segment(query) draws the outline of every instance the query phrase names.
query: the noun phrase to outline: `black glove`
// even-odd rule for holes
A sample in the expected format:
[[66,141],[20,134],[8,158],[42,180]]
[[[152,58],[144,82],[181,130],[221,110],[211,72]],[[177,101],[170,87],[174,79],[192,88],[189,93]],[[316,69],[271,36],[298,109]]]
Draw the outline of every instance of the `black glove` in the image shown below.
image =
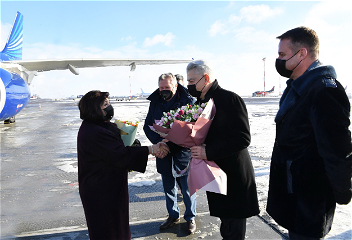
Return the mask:
[[335,199],[338,204],[342,204],[344,205],[348,204],[351,200],[352,196],[352,189],[348,189],[348,190],[342,192],[338,191],[340,192],[334,192]]
[[131,146],[139,146],[140,148],[141,144],[140,141],[137,139],[136,138]]

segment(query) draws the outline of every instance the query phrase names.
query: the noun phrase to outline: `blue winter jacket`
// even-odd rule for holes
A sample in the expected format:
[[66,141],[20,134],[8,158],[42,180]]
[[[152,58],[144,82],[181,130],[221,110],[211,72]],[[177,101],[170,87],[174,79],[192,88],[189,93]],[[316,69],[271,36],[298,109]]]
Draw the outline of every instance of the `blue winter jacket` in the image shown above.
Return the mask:
[[[162,99],[159,89],[155,90],[147,99],[150,100],[150,104],[148,113],[143,128],[146,135],[149,140],[154,144],[156,144],[164,139],[158,134],[151,130],[149,126],[152,126],[155,120],[160,120],[164,112],[169,112],[170,110],[174,110],[188,104],[193,104],[195,101],[189,94],[186,88],[180,85],[178,85],[176,93],[174,97],[168,102]],[[182,150],[176,153],[168,154],[164,159],[156,158],[157,169],[158,173],[172,175],[172,159],[173,159],[175,171],[179,171],[185,169],[187,165],[191,158],[187,148],[182,148]]]

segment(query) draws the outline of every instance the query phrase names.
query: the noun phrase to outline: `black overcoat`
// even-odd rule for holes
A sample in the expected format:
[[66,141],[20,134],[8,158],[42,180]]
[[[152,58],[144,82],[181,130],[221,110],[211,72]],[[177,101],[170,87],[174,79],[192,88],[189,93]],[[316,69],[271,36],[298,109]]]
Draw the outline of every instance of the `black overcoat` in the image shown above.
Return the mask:
[[198,100],[198,102],[207,102],[211,97],[214,101],[216,109],[216,113],[211,125],[207,136],[205,140],[207,159],[215,162],[227,175],[227,195],[224,195],[211,192],[207,192],[210,215],[218,217],[229,218],[247,218],[259,213],[259,209],[257,195],[254,171],[250,157],[247,148],[250,143],[250,131],[247,111],[246,106],[242,98],[233,92],[223,89],[219,86],[217,80],[215,80],[205,96],[204,100]]
[[351,200],[351,153],[352,149],[350,132],[348,129],[349,123],[350,104],[344,89],[336,79],[335,70],[330,66],[320,66],[317,61],[300,77],[295,80],[288,80],[286,89],[280,101],[280,108],[276,117],[276,135],[271,164],[267,211],[277,223],[291,231],[304,236],[319,238],[323,237],[330,231],[334,214],[336,202],[346,204]]
[[135,170],[141,172],[145,172],[148,158],[148,147],[125,147],[115,124],[107,122],[94,123],[84,120],[79,130],[77,140],[79,193],[81,198],[87,222],[90,239],[130,239],[131,235],[129,225],[129,207],[128,184],[128,170]]

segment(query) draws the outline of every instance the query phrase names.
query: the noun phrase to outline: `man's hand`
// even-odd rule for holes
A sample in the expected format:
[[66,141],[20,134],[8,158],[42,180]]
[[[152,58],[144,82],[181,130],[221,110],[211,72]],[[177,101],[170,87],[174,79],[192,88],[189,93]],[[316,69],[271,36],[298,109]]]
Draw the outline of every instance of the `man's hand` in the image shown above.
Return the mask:
[[162,158],[166,157],[166,156],[169,152],[169,148],[165,142],[159,142],[156,146],[158,147],[158,151],[157,152],[154,156],[159,157],[157,158]]

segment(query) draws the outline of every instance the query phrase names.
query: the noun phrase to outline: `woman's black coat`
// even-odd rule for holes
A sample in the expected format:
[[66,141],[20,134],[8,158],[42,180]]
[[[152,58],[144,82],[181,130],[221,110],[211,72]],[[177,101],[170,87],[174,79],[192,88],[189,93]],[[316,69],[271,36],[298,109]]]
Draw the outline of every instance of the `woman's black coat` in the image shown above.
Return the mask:
[[224,195],[211,192],[207,192],[210,215],[218,217],[229,218],[247,218],[259,213],[259,209],[257,195],[254,172],[251,160],[247,148],[250,143],[250,133],[249,124],[246,106],[241,97],[234,93],[221,88],[216,80],[205,96],[205,99],[197,102],[207,102],[211,97],[214,101],[216,109],[216,113],[205,141],[207,159],[215,162],[227,175],[227,195]]
[[291,231],[304,236],[320,238],[326,235],[331,228],[336,203],[347,204],[351,198],[351,166],[352,158],[351,153],[352,149],[350,133],[348,129],[349,123],[350,103],[342,86],[336,79],[335,70],[330,66],[320,66],[310,70],[295,80],[288,80],[286,89],[280,101],[280,108],[276,118],[276,138],[272,156],[267,211],[277,223]]
[[115,124],[107,122],[94,123],[84,120],[78,132],[77,142],[78,162],[78,171],[79,191],[85,213],[90,239],[131,239],[129,224],[129,207],[128,184],[128,170],[135,170],[141,172],[145,172],[149,152],[147,147],[125,147]]

